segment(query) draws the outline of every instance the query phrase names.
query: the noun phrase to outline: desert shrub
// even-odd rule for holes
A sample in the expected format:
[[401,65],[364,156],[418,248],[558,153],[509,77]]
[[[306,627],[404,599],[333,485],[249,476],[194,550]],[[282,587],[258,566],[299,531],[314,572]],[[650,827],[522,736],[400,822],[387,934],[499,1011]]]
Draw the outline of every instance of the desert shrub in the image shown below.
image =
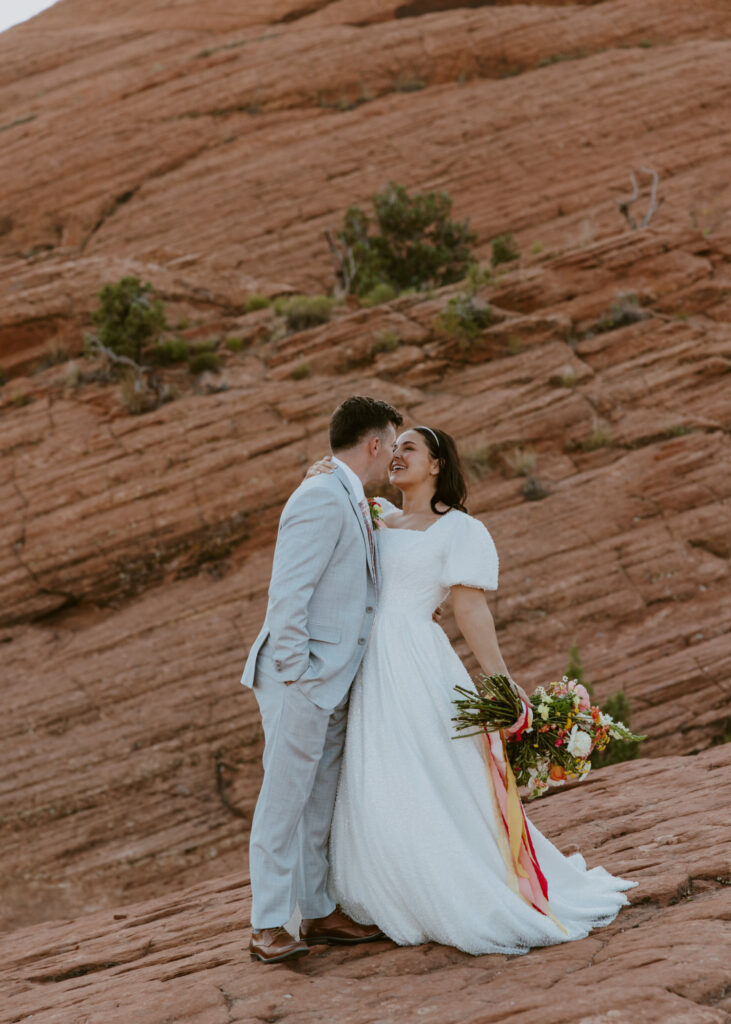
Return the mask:
[[67,362],[71,357],[70,347],[64,342],[56,338],[52,338],[46,343],[40,365],[41,368],[49,367]]
[[211,344],[204,344],[190,350],[188,358],[188,368],[191,373],[196,375],[207,371],[214,372],[219,372],[221,365],[221,359]]
[[301,362],[294,367],[291,373],[292,379],[297,380],[306,379],[312,375],[312,367],[307,362]]
[[170,365],[179,362],[185,361],[189,355],[189,345],[184,339],[178,338],[172,338],[167,340],[158,342],[153,346],[145,351],[144,355],[145,361],[159,366]]
[[239,352],[243,349],[244,345],[243,339],[235,336],[230,336],[225,339],[224,343],[227,349],[232,352]]
[[151,410],[157,406],[157,400],[144,385],[144,381],[133,372],[124,376],[120,388],[120,396],[123,404],[130,415],[138,415]]
[[373,287],[370,291],[360,297],[361,306],[370,307],[382,304],[391,301],[396,295],[396,289],[391,285],[384,282],[380,282]]
[[266,296],[256,293],[254,293],[247,298],[245,305],[245,311],[250,312],[270,307],[270,301]]
[[403,73],[401,73],[396,80],[394,84],[395,90],[399,92],[410,92],[419,91],[426,88],[427,83],[423,79]]
[[372,355],[376,355],[384,352],[393,351],[401,345],[402,341],[400,337],[396,331],[387,329],[378,333],[375,337],[370,350]]
[[339,271],[340,285],[357,295],[366,295],[381,283],[389,284],[398,292],[408,288],[421,289],[449,284],[461,279],[472,261],[471,247],[478,237],[469,228],[469,223],[449,219],[453,200],[446,192],[416,193],[411,197],[404,186],[390,182],[385,190],[372,197],[378,232],[371,234],[369,217],[357,206],[350,207],[345,214],[344,226],[339,237],[351,254],[353,272],[346,275],[343,268]]
[[582,440],[579,445],[582,451],[587,452],[593,451],[603,447],[612,446],[613,438],[609,425],[605,423],[596,423],[592,433]]
[[608,310],[604,312],[594,326],[594,331],[599,333],[611,331],[623,326],[635,323],[648,318],[649,314],[641,307],[637,296],[631,293],[620,293],[615,301],[611,303]]
[[464,346],[468,346],[477,339],[484,329],[489,326],[492,321],[492,310],[488,304],[475,299],[473,295],[461,294],[450,299],[445,309],[438,317],[438,327],[450,338],[456,340]]
[[516,447],[511,452],[507,453],[504,457],[506,463],[514,475],[527,477],[531,475],[535,469],[537,464],[537,455],[531,448]]
[[275,303],[275,313],[286,318],[288,329],[295,331],[309,328],[329,321],[334,303],[334,299],[323,295],[302,295],[278,299]]
[[548,488],[537,478],[532,475],[528,475],[520,490],[521,495],[527,500],[540,500],[548,496],[550,492]]
[[518,259],[520,255],[518,248],[514,242],[512,234],[506,233],[495,238],[492,242],[492,248],[491,265],[495,266]]
[[[612,740],[605,750],[592,752],[591,759],[592,767],[597,768],[637,758],[640,752],[640,745],[643,740],[635,741]],[[626,726],[631,727],[631,705],[624,691],[619,691],[606,699],[601,706],[601,710],[616,720],[622,721]]]
[[115,353],[139,362],[142,349],[147,344],[157,338],[166,325],[164,310],[161,301],[155,298],[151,284],[142,282],[136,277],[128,275],[115,284],[106,284],[99,293],[99,305],[92,316],[97,328],[97,335],[100,342]]

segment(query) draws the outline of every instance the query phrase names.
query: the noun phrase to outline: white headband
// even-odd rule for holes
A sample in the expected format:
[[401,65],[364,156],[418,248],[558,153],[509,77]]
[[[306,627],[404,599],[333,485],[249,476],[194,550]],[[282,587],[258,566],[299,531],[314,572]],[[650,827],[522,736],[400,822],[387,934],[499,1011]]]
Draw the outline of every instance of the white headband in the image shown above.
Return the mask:
[[429,432],[434,438],[436,442],[438,451],[440,448],[440,444],[439,439],[436,433],[432,429],[427,426],[422,425],[414,429],[421,430],[425,430]]

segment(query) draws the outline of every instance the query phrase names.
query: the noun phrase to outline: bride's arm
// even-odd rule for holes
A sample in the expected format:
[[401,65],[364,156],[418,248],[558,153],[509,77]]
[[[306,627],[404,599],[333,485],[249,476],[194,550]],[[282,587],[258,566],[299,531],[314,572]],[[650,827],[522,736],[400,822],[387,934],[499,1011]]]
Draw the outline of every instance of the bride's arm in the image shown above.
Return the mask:
[[[451,587],[452,604],[457,625],[485,675],[501,673],[512,679],[499,649],[493,617],[487,604],[484,591],[480,589],[458,585]],[[522,688],[515,684],[521,698],[530,704],[528,696]]]

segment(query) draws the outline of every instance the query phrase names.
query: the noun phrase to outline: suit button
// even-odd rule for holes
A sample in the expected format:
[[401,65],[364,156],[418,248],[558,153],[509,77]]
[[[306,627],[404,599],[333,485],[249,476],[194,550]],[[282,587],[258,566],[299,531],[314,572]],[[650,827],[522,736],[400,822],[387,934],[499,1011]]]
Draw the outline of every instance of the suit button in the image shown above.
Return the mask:
[[282,666],[282,665],[281,661],[277,660],[275,662],[275,667],[277,670],[281,670]]
[[365,612],[371,614],[374,610],[373,606],[367,606],[365,610],[367,611]]
[[365,638],[362,638],[362,637],[358,639],[358,644],[361,645],[365,644]]

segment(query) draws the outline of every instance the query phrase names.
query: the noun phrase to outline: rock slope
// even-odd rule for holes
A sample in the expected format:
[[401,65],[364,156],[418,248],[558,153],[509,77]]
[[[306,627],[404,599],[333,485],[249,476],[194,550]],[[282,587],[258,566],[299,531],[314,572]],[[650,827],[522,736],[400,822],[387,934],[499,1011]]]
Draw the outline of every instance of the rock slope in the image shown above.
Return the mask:
[[0,942],[2,953],[3,1019],[12,1022],[109,1024],[142,1019],[146,1024],[191,1021],[201,1024],[280,1021],[295,1024],[374,1024],[402,1020],[422,1020],[436,1024],[526,1024],[539,1018],[549,1024],[727,1024],[731,1010],[727,970],[731,949],[727,833],[714,811],[729,795],[729,747],[687,758],[648,760],[602,770],[577,788],[531,807],[532,818],[564,851],[580,847],[591,865],[598,863],[640,884],[630,892],[631,902],[609,926],[573,943],[535,950],[524,956],[472,956],[434,944],[400,949],[388,940],[353,949],[319,947],[294,965],[266,966],[250,962],[248,951],[249,883],[241,872],[183,889],[171,896],[89,916],[20,930]]
[[[721,782],[729,729],[729,395],[731,280],[728,105],[729,11],[711,0],[680,12],[671,0],[471,5],[363,0],[208,3],[203,26],[198,5],[63,0],[36,20],[0,35],[0,267],[5,285],[0,317],[0,525],[0,649],[2,656],[0,907],[13,1019],[127,1021],[144,1005],[157,1020],[389,1020],[430,1006],[425,1019],[527,1020],[537,1005],[576,1003],[576,1020],[726,1020],[717,962],[703,950],[715,943],[728,868],[716,852],[724,824]],[[586,845],[615,871],[639,871],[645,888],[605,936],[487,968],[444,949],[316,954],[270,1000],[260,971],[244,976],[248,829],[260,778],[261,735],[255,703],[236,681],[263,614],[278,511],[310,461],[325,451],[327,419],[336,402],[353,392],[378,394],[400,406],[409,422],[437,423],[455,434],[470,472],[470,506],[495,537],[501,560],[500,590],[489,598],[510,669],[527,687],[563,673],[574,640],[600,701],[624,688],[633,705],[633,725],[648,735],[640,762],[609,769],[535,808],[536,819],[563,848]],[[342,303],[327,324],[292,333],[271,309],[245,312],[250,295],[329,290],[333,275],[322,231],[392,178],[414,188],[446,188],[477,231],[483,266],[495,235],[512,231],[523,256],[497,268],[478,296],[493,306],[493,323],[471,342],[444,328],[440,316],[460,285],[365,308]],[[183,368],[165,371],[180,397],[144,415],[130,416],[118,390],[78,356],[100,286],[126,274],[152,281],[182,337],[219,344],[223,371],[193,379]],[[662,203],[647,230],[631,231],[615,202],[628,194],[630,170],[656,169]],[[543,988],[526,996],[529,965]],[[602,820],[608,805],[627,835]],[[177,972],[174,1005],[163,982]],[[629,1015],[643,985],[642,1017]],[[645,826],[647,791],[657,803]],[[314,1002],[323,982],[332,1002]]]

